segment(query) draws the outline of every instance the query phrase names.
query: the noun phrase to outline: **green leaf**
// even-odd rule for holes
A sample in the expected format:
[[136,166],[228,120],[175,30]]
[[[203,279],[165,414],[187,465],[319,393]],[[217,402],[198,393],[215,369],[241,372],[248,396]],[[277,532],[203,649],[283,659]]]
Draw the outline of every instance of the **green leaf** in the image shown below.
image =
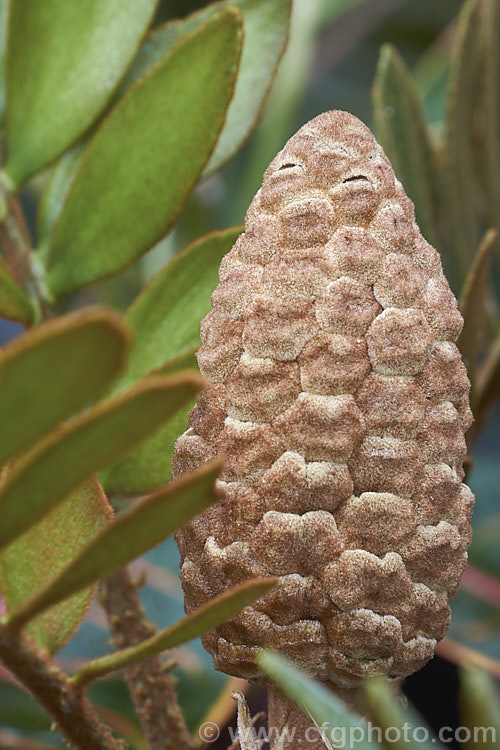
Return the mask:
[[9,622],[14,627],[18,627],[49,607],[129,563],[161,542],[183,524],[217,500],[214,484],[222,465],[220,460],[212,462],[147,496],[118,518],[85,547],[75,559],[47,586],[42,589],[30,600],[9,615]]
[[483,142],[484,148],[485,185],[488,208],[489,223],[500,232],[500,220],[498,208],[500,204],[500,51],[498,43],[498,30],[500,26],[500,5],[497,0],[486,0],[483,4],[483,12],[482,21],[485,46],[483,55],[484,109],[484,126],[485,130]]
[[363,720],[351,713],[335,695],[322,685],[308,677],[285,659],[277,654],[267,651],[262,651],[258,657],[258,661],[263,670],[268,674],[276,685],[318,726],[325,725],[325,733],[328,738],[331,732],[335,730],[333,738],[338,737],[341,731],[345,731],[348,738],[350,731],[356,738],[356,747],[360,750],[375,750],[381,746],[377,743],[368,741],[366,724]]
[[36,315],[36,310],[31,300],[28,296],[16,283],[10,275],[8,270],[2,259],[0,259],[0,316],[5,318],[23,323],[29,325],[33,323]]
[[27,458],[18,462],[5,481],[0,494],[0,514],[2,521],[0,532],[0,548],[27,530],[93,474],[117,459],[156,428],[187,401],[191,399],[204,382],[194,374],[186,373],[168,378],[150,377],[123,395],[98,405],[48,436]]
[[461,723],[469,729],[471,737],[469,742],[464,743],[465,748],[474,748],[479,746],[484,750],[496,750],[498,743],[497,739],[500,735],[500,698],[494,681],[485,670],[475,667],[463,667],[459,668],[460,682],[459,698]]
[[199,333],[200,321],[211,309],[210,297],[218,282],[219,265],[224,255],[228,253],[244,227],[234,227],[223,231],[212,233],[195,241],[181,253],[175,256],[141,293],[127,313],[126,319],[133,333],[133,343],[126,367],[114,390],[120,390],[135,382],[145,375],[195,346],[199,345]]
[[91,308],[40,325],[8,345],[0,354],[0,424],[4,425],[0,433],[0,465],[13,456],[30,447],[51,429],[97,396],[121,368],[127,351],[128,336],[121,318],[110,310]]
[[154,372],[159,375],[171,375],[187,369],[193,369],[197,370],[198,368],[196,356],[197,346],[196,346],[175,357],[167,362],[167,363]]
[[235,5],[240,8],[243,14],[245,39],[240,68],[234,95],[228,110],[226,122],[213,153],[204,172],[213,173],[236,154],[258,123],[262,110],[287,43],[291,9],[291,0],[225,0],[225,5]]
[[[237,227],[208,235],[196,241],[175,257],[153,280],[132,305],[126,317],[133,334],[133,343],[126,369],[115,386],[114,391],[121,391],[153,370],[166,374],[197,366],[194,354],[199,342],[199,322],[211,309],[210,295],[218,283],[218,268],[223,257],[231,248],[243,227]],[[190,402],[156,432],[132,451],[102,473],[101,480],[107,492],[114,494],[137,494],[149,491],[170,479],[175,440],[186,428],[188,415],[195,403]]]
[[442,38],[437,37],[436,44],[429,45],[423,52],[412,69],[412,78],[418,92],[420,101],[422,102],[427,122],[430,128],[441,132],[445,113],[445,98],[448,82],[450,63],[450,56],[449,43],[440,43]]
[[214,151],[205,169],[205,174],[214,172],[223,164],[233,157],[247,139],[257,124],[287,42],[292,0],[223,0],[212,4],[185,18],[169,22],[151,32],[144,42],[124,83],[124,89],[142,75],[188,33],[193,31],[223,8],[230,6],[239,8],[243,16],[244,39],[240,66],[233,97],[229,106],[225,123]]
[[[425,740],[424,734],[420,732],[415,734],[415,727],[422,727],[423,721],[421,717],[415,717],[415,722],[407,721],[414,717],[406,710],[403,714],[396,695],[385,678],[379,677],[373,677],[367,679],[363,684],[363,690],[367,705],[367,711],[371,722],[382,730],[382,738],[385,738],[384,747],[392,747],[396,750],[418,750],[429,750],[436,747],[437,742],[436,738]],[[427,733],[429,738],[429,730],[425,727]]]
[[5,70],[6,56],[7,34],[8,22],[9,4],[9,0],[0,0],[0,123],[2,123],[4,118],[6,101],[5,90]]
[[133,665],[161,652],[181,645],[201,635],[234,617],[245,607],[264,594],[277,583],[278,578],[256,578],[238,585],[211,600],[170,627],[151,637],[137,645],[91,662],[84,667],[71,679],[71,683],[81,686],[112,671]]
[[87,143],[86,139],[79,142],[69,150],[62,155],[54,167],[49,179],[46,184],[39,205],[37,226],[38,242],[42,244],[49,239],[51,233],[62,210],[65,200],[78,169]]
[[478,243],[478,231],[475,201],[475,162],[472,141],[472,119],[476,108],[475,101],[478,89],[478,80],[477,73],[479,62],[480,36],[480,7],[476,0],[466,0],[460,12],[452,55],[448,90],[444,145],[446,188],[446,195],[452,239],[452,253],[458,272],[458,283],[462,283],[471,261],[473,253]]
[[475,372],[480,345],[484,335],[484,324],[486,311],[485,306],[488,298],[489,286],[489,273],[491,253],[497,239],[497,230],[489,230],[480,245],[473,263],[467,276],[461,293],[459,307],[464,319],[464,327],[458,341],[458,345],[468,370],[471,382],[474,388],[475,380]]
[[133,57],[152,17],[156,4],[155,0],[138,0],[132,3],[121,3],[116,0],[80,0],[74,3],[63,0],[24,0],[20,2],[12,2],[9,22],[7,79],[8,103],[6,122],[6,171],[11,180],[17,185],[55,159],[84,133],[103,110]]
[[[196,402],[194,398],[177,411],[177,413],[148,438],[115,464],[105,469],[101,474],[101,481],[107,492],[111,494],[126,495],[136,495],[151,491],[156,487],[167,483],[171,477],[172,467],[172,458],[174,451],[175,442],[186,428],[189,413]],[[197,369],[196,348],[193,348],[168,363],[156,373],[163,375],[170,375],[186,369]]]
[[391,161],[397,175],[414,204],[418,223],[424,235],[433,246],[440,246],[436,224],[437,205],[436,176],[436,167],[426,122],[414,83],[403,59],[391,45],[387,44],[382,47],[373,89],[373,100],[375,124],[378,138]]
[[[0,578],[2,594],[9,610],[14,612],[21,603],[32,596],[36,590],[53,580],[111,520],[112,512],[105,495],[97,481],[93,478],[55,508],[42,520],[0,553]],[[77,629],[86,613],[93,591],[91,585],[36,618],[28,625],[28,632],[37,645],[53,653],[61,648]]]
[[223,124],[226,110],[232,95],[239,59],[242,38],[240,12],[229,7],[220,12],[186,38],[131,88],[96,132],[84,154],[50,238],[41,248],[41,255],[48,269],[47,284],[55,295],[64,293],[116,272],[133,261],[153,245],[171,227],[210,155]]
[[281,61],[274,86],[266,107],[265,116],[260,124],[249,155],[245,171],[238,177],[238,193],[233,199],[233,214],[238,217],[243,217],[256,192],[261,186],[263,173],[271,161],[295,129],[291,123],[302,120],[302,107],[311,79],[314,59],[317,52],[318,28],[322,14],[321,3],[316,0],[305,2],[294,2],[287,48]]

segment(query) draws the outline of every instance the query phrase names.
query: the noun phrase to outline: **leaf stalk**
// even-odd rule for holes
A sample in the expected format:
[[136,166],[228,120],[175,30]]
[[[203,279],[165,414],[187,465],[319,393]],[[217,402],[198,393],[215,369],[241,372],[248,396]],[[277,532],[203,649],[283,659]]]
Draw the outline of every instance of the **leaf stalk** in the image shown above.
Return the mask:
[[[124,673],[145,736],[150,750],[191,750],[191,740],[175,692],[175,678],[168,672],[167,665],[161,656],[155,655],[143,662],[130,666]],[[125,567],[103,580],[101,587],[101,602],[105,610],[116,647],[121,649],[137,645],[154,635],[156,629],[147,619],[139,599],[137,588]],[[82,678],[77,675],[73,676],[73,685],[81,691],[82,685]],[[91,680],[84,678],[83,684]]]

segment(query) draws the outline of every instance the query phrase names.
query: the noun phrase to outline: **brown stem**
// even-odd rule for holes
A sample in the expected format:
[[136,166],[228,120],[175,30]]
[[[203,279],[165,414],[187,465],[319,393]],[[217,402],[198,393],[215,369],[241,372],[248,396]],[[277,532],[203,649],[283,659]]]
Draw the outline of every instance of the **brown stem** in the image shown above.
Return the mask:
[[51,318],[51,312],[47,302],[47,295],[42,288],[40,280],[34,272],[32,262],[32,240],[23,213],[18,196],[9,193],[0,180],[0,240],[4,249],[10,272],[14,280],[23,288],[32,293],[38,303],[44,318]]
[[[126,679],[146,738],[151,750],[191,750],[191,739],[186,727],[182,712],[178,704],[174,688],[175,682],[173,677],[166,669],[165,661],[159,656],[155,656],[139,664],[124,670]],[[123,569],[110,576],[101,583],[102,596],[101,601],[106,611],[115,646],[120,649],[138,644],[155,633],[155,628],[147,621],[135,586],[127,570]]]
[[12,276],[19,285],[24,286],[29,274],[29,255],[31,248],[30,237],[17,198],[2,189],[1,193],[2,207],[2,220],[0,224],[0,237]]
[[[293,750],[299,746],[311,750],[323,750],[331,746],[324,743],[321,737],[321,731],[306,717],[304,713],[277,688],[268,688],[268,725],[270,732],[270,748],[274,745],[282,750]],[[325,683],[338,699],[342,701],[351,712],[364,716],[367,712],[366,702],[362,693],[358,688],[348,688],[342,689],[329,683]],[[335,726],[325,726],[324,731],[327,739],[335,740]],[[283,744],[279,745],[278,740],[281,736]]]
[[71,687],[65,674],[55,663],[48,654],[41,652],[28,637],[11,633],[8,628],[0,625],[0,658],[4,664],[14,675],[26,687],[54,721],[71,750],[124,750],[125,744],[120,740],[114,739],[109,729],[101,723],[97,715],[87,700]]
[[279,690],[273,687],[268,689],[268,731],[270,742],[270,747],[276,746],[283,750],[294,750],[299,747],[303,747],[309,750],[324,750],[328,747],[321,738],[321,733],[299,708],[294,704]]
[[[103,724],[87,699],[70,682],[68,677],[56,664],[47,653],[38,648],[27,635],[21,635],[0,624],[0,659],[8,670],[27,688],[56,724],[71,750],[125,750],[125,741],[114,739],[110,729]],[[21,286],[30,290],[38,301],[43,318],[50,318],[52,314],[31,263],[32,255],[32,242],[18,197],[10,193],[0,179],[0,237],[13,278]]]

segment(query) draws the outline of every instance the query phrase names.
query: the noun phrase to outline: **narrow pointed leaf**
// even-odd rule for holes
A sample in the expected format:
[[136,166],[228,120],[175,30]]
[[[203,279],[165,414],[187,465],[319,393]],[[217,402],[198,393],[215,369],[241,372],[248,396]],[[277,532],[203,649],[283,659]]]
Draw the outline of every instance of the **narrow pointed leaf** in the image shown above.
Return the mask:
[[382,47],[373,90],[374,117],[378,137],[407,193],[414,203],[418,223],[428,241],[435,246],[440,246],[436,224],[437,202],[436,179],[436,167],[426,122],[414,83],[403,59],[391,45],[387,44]]
[[95,398],[121,369],[127,348],[128,336],[121,317],[105,309],[91,308],[41,325],[17,339],[0,352],[0,362],[0,464],[21,451],[30,447],[56,425]]
[[10,615],[9,621],[18,627],[49,607],[129,563],[162,541],[188,520],[217,500],[214,485],[217,475],[221,468],[221,461],[207,464],[139,501],[132,509],[122,514],[98,536],[62,571],[58,577]]
[[444,142],[445,151],[446,195],[452,239],[452,253],[458,272],[458,281],[461,285],[472,259],[474,251],[478,243],[478,232],[475,201],[474,157],[472,141],[472,120],[475,110],[475,99],[477,95],[480,39],[480,9],[476,0],[466,0],[460,12],[450,70]]
[[191,348],[198,345],[200,321],[211,309],[211,295],[218,282],[218,270],[222,258],[231,248],[243,227],[234,227],[223,231],[212,233],[195,241],[179,254],[158,274],[139,296],[127,312],[126,319],[133,333],[133,343],[126,367],[114,390],[122,389]]
[[477,667],[461,667],[459,671],[460,677],[460,687],[459,696],[461,723],[470,730],[471,738],[470,743],[464,743],[465,748],[481,747],[482,750],[496,750],[498,746],[498,737],[500,737],[500,697],[494,680],[486,671]]
[[0,514],[2,521],[0,532],[0,547],[12,541],[38,521],[70,493],[75,490],[93,474],[112,462],[155,429],[187,401],[191,400],[203,381],[196,374],[185,374],[169,378],[149,378],[123,395],[95,407],[53,433],[24,460],[18,462],[4,484],[0,493]]
[[[137,495],[152,491],[155,488],[167,483],[170,479],[172,470],[172,459],[175,442],[186,428],[189,413],[195,404],[194,399],[180,408],[172,417],[153,434],[117,462],[102,472],[100,478],[103,485],[110,494],[127,495]],[[162,375],[171,375],[186,369],[197,370],[196,348],[193,348],[168,363],[156,372]]]
[[232,96],[241,47],[241,14],[236,9],[226,8],[184,39],[129,90],[96,132],[84,154],[50,238],[40,250],[48,269],[47,283],[54,294],[61,294],[117,272],[145,252],[167,232],[175,220],[211,153],[223,124],[227,107]]
[[368,742],[366,725],[364,721],[350,712],[340,700],[324,686],[308,677],[287,660],[277,654],[267,651],[262,651],[258,658],[259,664],[274,682],[305,714],[311,718],[311,722],[320,727],[325,724],[328,740],[332,731],[338,732],[333,735],[339,737],[339,730],[344,729],[348,738],[350,729],[356,734],[356,747],[360,750],[380,750],[380,745],[374,741]]
[[55,159],[89,127],[105,106],[134,55],[152,17],[156,4],[155,0],[138,0],[133,3],[122,3],[115,0],[80,0],[76,3],[63,0],[25,0],[11,3],[9,28],[7,76],[8,104],[6,122],[7,159],[6,171],[16,185]]
[[214,151],[205,169],[205,174],[214,172],[224,163],[231,159],[247,139],[256,125],[270,89],[287,41],[291,9],[291,0],[224,0],[211,4],[185,18],[169,22],[151,32],[144,42],[124,83],[124,88],[145,73],[151,65],[158,61],[179,41],[223,8],[228,6],[237,7],[242,12],[244,36],[240,66],[233,98],[229,106],[226,121]]
[[[363,690],[367,705],[367,712],[371,723],[382,730],[382,737],[386,737],[388,742],[384,743],[386,747],[388,743],[397,750],[418,750],[429,750],[436,747],[437,738],[425,740],[425,736],[421,733],[414,735],[415,726],[421,727],[423,720],[418,716],[412,716],[408,709],[403,713],[396,696],[386,679],[381,677],[374,677],[366,680],[363,685]],[[425,728],[427,732],[429,737],[430,732]]]
[[[112,511],[104,493],[96,480],[92,479],[55,508],[42,520],[0,553],[0,585],[8,611],[14,611],[24,601],[32,596],[35,591],[55,578],[81,551],[90,541],[111,522]],[[38,646],[53,653],[59,650],[77,629],[86,613],[94,587],[89,586],[37,617],[28,625],[28,632]]]
[[9,0],[0,0],[0,123],[3,122],[5,110],[5,71],[7,36],[8,22]]
[[497,239],[497,230],[490,230],[486,234],[478,250],[471,268],[466,278],[460,299],[460,310],[464,318],[464,327],[458,341],[459,347],[469,372],[469,376],[474,388],[474,379],[478,353],[484,333],[485,307],[489,289],[489,274],[491,253]]
[[200,636],[235,616],[245,607],[264,594],[278,582],[277,578],[256,578],[236,586],[211,600],[173,625],[139,644],[89,663],[72,678],[72,682],[80,686],[117,669],[127,667],[167,650],[181,645]]
[[35,308],[31,300],[28,296],[16,283],[10,275],[3,262],[0,259],[0,316],[5,318],[23,323],[28,325],[32,324],[35,318],[36,314]]
[[447,35],[451,29],[450,27],[436,38],[435,42],[426,48],[412,69],[412,77],[422,103],[429,126],[433,128],[441,128],[444,121],[445,99],[448,81],[450,65],[450,53]]
[[500,26],[500,3],[496,0],[486,0],[483,4],[483,32],[485,43],[485,48],[483,56],[484,106],[484,161],[486,176],[485,182],[489,222],[493,226],[500,232],[500,219],[499,215],[500,197],[500,48],[498,42],[498,30]]

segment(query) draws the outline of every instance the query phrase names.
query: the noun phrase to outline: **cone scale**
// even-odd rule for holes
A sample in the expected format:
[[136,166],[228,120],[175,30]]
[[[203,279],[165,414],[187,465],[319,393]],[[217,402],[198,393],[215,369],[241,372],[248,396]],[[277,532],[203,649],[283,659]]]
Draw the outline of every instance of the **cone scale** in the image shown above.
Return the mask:
[[227,458],[220,480],[221,501],[178,531],[186,609],[190,611],[235,584],[257,575],[278,575],[281,583],[234,619],[205,635],[204,643],[219,670],[268,685],[255,660],[260,647],[276,649],[314,677],[341,690],[355,688],[364,677],[378,673],[397,680],[424,666],[449,627],[450,605],[466,563],[473,495],[462,481],[466,431],[472,421],[467,374],[456,345],[463,322],[443,272],[439,254],[424,239],[416,223],[413,205],[396,179],[391,164],[367,127],[349,113],[335,111],[320,115],[300,129],[271,163],[246,216],[245,230],[221,264],[219,285],[212,296],[213,311],[203,320],[199,365],[209,384],[190,415],[188,429],[176,442],[174,477],[189,471],[220,454]]

